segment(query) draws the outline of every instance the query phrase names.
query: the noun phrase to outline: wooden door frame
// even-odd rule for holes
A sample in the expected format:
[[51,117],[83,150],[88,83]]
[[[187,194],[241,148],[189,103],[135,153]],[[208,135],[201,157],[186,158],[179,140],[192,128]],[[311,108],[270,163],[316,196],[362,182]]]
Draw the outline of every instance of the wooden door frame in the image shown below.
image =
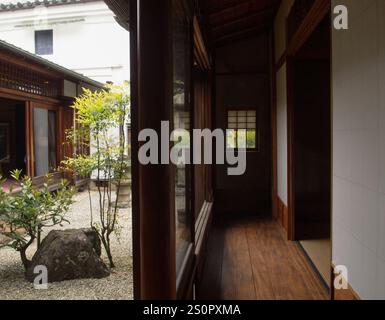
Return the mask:
[[35,166],[34,131],[34,127],[33,110],[36,108],[40,109],[44,109],[55,112],[55,138],[56,166],[60,165],[60,158],[61,150],[60,152],[61,136],[60,130],[61,126],[60,109],[60,104],[56,104],[44,102],[27,101],[26,104],[26,142],[28,154],[27,159],[28,176],[35,178]]
[[290,41],[288,41],[287,49],[283,56],[286,63],[287,105],[287,150],[288,154],[287,163],[287,169],[288,179],[287,183],[288,191],[288,239],[293,241],[297,240],[295,230],[295,201],[294,197],[295,177],[295,173],[294,134],[294,87],[294,63],[297,53],[311,36],[322,21],[331,11],[331,0],[316,0],[312,8],[307,15]]
[[172,42],[171,0],[130,0],[130,25],[131,75],[132,161],[133,258],[134,268],[134,299],[155,300],[177,299],[176,285],[175,230],[174,173],[171,165],[141,165],[138,160],[139,149],[142,144],[138,140],[139,133],[142,129],[151,128],[157,131],[159,137],[161,130],[160,126],[162,121],[171,119],[172,91]]
[[[187,189],[185,203],[186,201],[186,210],[189,215],[189,229],[191,237],[191,241],[188,245],[182,264],[179,270],[176,270],[176,294],[178,299],[192,298],[193,281],[195,270],[195,200],[195,168],[193,164],[185,165],[186,171],[190,170],[190,176],[188,180],[186,176],[186,187]],[[194,105],[195,101],[194,96],[194,42],[193,40],[195,36],[193,10],[188,5],[188,1],[185,1],[183,6],[185,10],[185,18],[189,27],[188,34],[190,42],[189,45],[189,52],[190,54],[185,66],[189,73],[188,74],[189,81],[188,90],[189,91],[185,96],[191,97],[186,101],[189,103],[190,125],[190,137],[192,137],[192,133],[194,126]],[[190,150],[193,150],[193,142],[190,138]]]
[[[134,299],[182,299],[186,297],[192,298],[192,287],[196,268],[194,236],[195,227],[194,210],[194,190],[192,190],[191,227],[192,240],[185,257],[181,270],[176,270],[175,221],[174,167],[170,165],[141,165],[138,160],[138,153],[141,146],[137,138],[140,131],[146,128],[153,128],[158,132],[161,120],[172,120],[172,77],[173,64],[172,57],[172,0],[130,0],[131,85],[132,147],[132,199],[133,245]],[[194,28],[191,28],[191,59],[188,63],[192,76],[194,57]],[[193,8],[188,13],[192,26],[197,23],[193,18]],[[208,58],[200,46],[199,54],[203,62]],[[192,89],[189,100],[192,114],[194,104]],[[192,178],[195,171],[192,166]],[[194,82],[191,81],[191,90]]]
[[295,193],[294,195],[295,186],[294,143],[294,94],[293,89],[294,85],[294,81],[293,70],[294,72],[293,58],[288,56],[286,60],[287,92],[287,170],[288,178],[287,176],[288,204],[288,226],[287,235],[289,240],[295,241]]
[[132,193],[132,245],[133,267],[133,295],[134,299],[141,299],[141,248],[140,231],[141,221],[140,217],[139,172],[139,164],[137,155],[139,148],[139,143],[137,138],[139,131],[139,107],[138,102],[139,96],[138,61],[138,19],[137,15],[138,9],[138,0],[129,0],[130,42],[130,69],[131,112],[131,157]]

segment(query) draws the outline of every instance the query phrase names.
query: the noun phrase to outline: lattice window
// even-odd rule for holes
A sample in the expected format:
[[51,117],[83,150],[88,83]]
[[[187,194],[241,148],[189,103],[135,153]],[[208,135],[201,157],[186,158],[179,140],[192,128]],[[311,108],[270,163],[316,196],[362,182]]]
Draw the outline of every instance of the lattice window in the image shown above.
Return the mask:
[[0,87],[11,89],[27,93],[50,97],[56,97],[59,95],[59,91],[60,85],[58,80],[48,78],[31,69],[20,67],[7,62],[0,61]]
[[254,150],[258,150],[259,148],[258,140],[257,121],[257,114],[255,110],[233,110],[228,112],[227,135],[227,148],[234,149],[242,148]]

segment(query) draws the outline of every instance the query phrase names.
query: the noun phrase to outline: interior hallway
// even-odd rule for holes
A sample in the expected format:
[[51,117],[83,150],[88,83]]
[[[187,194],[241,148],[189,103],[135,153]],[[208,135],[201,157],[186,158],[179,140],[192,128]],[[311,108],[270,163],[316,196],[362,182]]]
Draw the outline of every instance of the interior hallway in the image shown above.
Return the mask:
[[302,250],[296,242],[290,242],[286,240],[281,227],[269,217],[257,217],[243,216],[245,217],[227,218],[214,222],[213,228],[208,245],[208,254],[200,285],[196,290],[197,299],[202,300],[218,299],[231,300],[239,300],[243,299],[250,300],[275,300],[279,299],[294,300],[325,300],[329,299],[328,291],[318,274],[314,271]]

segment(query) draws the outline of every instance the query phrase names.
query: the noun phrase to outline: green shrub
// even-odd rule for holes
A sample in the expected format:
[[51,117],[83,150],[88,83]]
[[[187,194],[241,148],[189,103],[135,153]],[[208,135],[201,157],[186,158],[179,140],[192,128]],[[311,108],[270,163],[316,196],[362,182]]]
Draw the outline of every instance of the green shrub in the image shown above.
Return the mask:
[[[92,196],[88,184],[88,190],[90,199],[91,227],[98,233],[109,260],[110,268],[114,267],[110,238],[112,233],[118,234],[120,229],[118,224],[119,212],[118,201],[122,181],[130,176],[130,162],[128,156],[128,146],[126,145],[125,126],[130,115],[129,103],[130,105],[129,84],[121,86],[108,85],[105,90],[95,92],[85,89],[82,95],[77,98],[73,106],[76,115],[74,128],[67,131],[67,140],[69,144],[75,145],[73,156],[62,162],[63,169],[73,172],[76,176],[89,177],[93,174],[97,184],[98,212],[99,218],[96,222],[93,217]],[[119,137],[115,140],[111,135],[111,130],[119,132]],[[91,150],[90,154],[79,153],[78,150]],[[116,185],[116,198],[112,196]]]
[[6,245],[20,252],[21,260],[26,270],[31,262],[27,259],[26,252],[29,247],[37,238],[44,228],[52,227],[57,225],[61,225],[66,222],[65,215],[68,211],[72,202],[72,198],[74,194],[74,189],[69,186],[67,181],[62,180],[57,191],[53,192],[49,191],[49,185],[52,177],[48,175],[42,188],[33,187],[32,179],[26,176],[22,177],[20,170],[16,170],[11,173],[12,178],[16,180],[20,186],[20,191],[7,193],[3,192],[1,188],[5,181],[3,178],[0,182],[0,218],[8,228],[3,232],[6,237],[10,238],[10,242]]

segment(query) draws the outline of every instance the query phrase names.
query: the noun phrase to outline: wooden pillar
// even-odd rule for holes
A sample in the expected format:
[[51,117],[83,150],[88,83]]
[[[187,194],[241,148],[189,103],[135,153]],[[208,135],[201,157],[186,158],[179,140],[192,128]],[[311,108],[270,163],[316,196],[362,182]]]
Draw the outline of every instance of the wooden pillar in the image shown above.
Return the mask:
[[26,137],[25,135],[26,143],[26,172],[28,176],[33,177],[34,177],[34,160],[33,139],[33,126],[32,115],[33,117],[31,103],[32,102],[28,101],[25,104],[25,115]]
[[170,120],[172,103],[172,47],[171,39],[172,27],[171,0],[130,0],[131,17],[130,22],[131,28],[132,90],[132,135],[133,143],[132,147],[133,171],[133,208],[134,242],[135,298],[146,299],[176,299],[175,236],[174,197],[174,186],[173,169],[171,165],[141,165],[138,161],[138,153],[140,146],[138,139],[138,133],[143,129],[150,128],[156,130],[160,139],[161,120]]

